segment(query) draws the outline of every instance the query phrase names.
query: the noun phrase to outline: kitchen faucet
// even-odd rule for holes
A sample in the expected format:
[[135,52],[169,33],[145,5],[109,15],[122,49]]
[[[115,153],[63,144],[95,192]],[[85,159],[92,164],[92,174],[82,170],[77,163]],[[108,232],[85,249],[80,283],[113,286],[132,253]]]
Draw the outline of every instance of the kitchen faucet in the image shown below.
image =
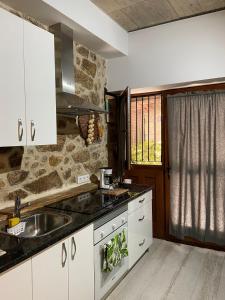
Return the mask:
[[15,200],[14,215],[16,217],[20,218],[21,216],[21,209],[22,209],[30,205],[30,203],[28,202],[24,204],[21,204],[21,199],[17,196]]

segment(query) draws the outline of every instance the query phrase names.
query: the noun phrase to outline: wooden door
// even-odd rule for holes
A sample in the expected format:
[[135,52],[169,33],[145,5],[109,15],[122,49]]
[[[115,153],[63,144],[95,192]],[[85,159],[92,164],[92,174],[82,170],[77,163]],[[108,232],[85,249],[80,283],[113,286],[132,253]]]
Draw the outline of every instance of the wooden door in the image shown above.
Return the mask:
[[25,71],[25,82],[26,104],[27,134],[27,145],[37,145],[56,144],[56,99],[55,76],[55,65],[54,42],[54,35],[28,22],[24,21],[24,49]]
[[130,90],[128,86],[123,92],[118,92],[112,93],[105,90],[105,100],[108,105],[109,115],[107,116],[108,132],[108,151],[109,165],[113,170],[113,175],[120,179],[123,177],[125,170],[130,170]]
[[[133,183],[148,185],[153,187],[152,213],[153,217],[153,236],[157,238],[166,238],[166,217],[164,192],[165,174],[165,153],[166,137],[165,133],[166,127],[166,120],[165,99],[163,93],[150,93],[148,94],[144,94],[132,95],[131,102],[131,149],[136,148],[135,155],[132,149],[131,152],[131,169],[125,173],[125,177],[132,179]],[[137,135],[138,135],[138,131],[142,131],[141,138],[142,146],[144,141],[144,147],[147,148],[147,154],[143,152],[143,146],[141,150]],[[157,152],[157,147],[162,150]],[[135,123],[133,128],[132,123]],[[142,129],[144,125],[145,130]],[[133,147],[138,144],[139,146]]]
[[68,300],[68,276],[69,272],[68,261],[68,252],[69,240],[67,239],[45,250],[41,253],[37,255],[32,258],[33,289],[33,300],[47,300],[51,299],[58,300]]
[[24,74],[23,45],[23,20],[15,15],[10,13],[3,9],[0,9],[0,34],[1,38],[0,57],[0,103],[1,107],[0,124],[0,147],[9,146],[21,146],[26,145],[26,135],[25,112]]
[[[149,185],[153,187],[153,236],[159,238],[166,238],[165,213],[164,186],[164,174],[165,166],[164,162],[165,140],[165,126],[166,120],[164,96],[162,93],[151,93],[145,94],[131,95],[129,107],[130,109],[130,114],[128,113],[129,118],[127,121],[132,125],[129,131],[130,139],[127,144],[130,149],[129,159],[131,164],[126,163],[124,169],[125,171],[124,178],[132,178],[133,183]],[[136,163],[134,158],[133,160],[132,119],[133,110],[139,113],[138,104],[138,100],[149,111],[153,101],[155,106],[158,100],[160,103],[160,113],[158,116],[160,125],[159,134],[161,137],[160,143],[161,151],[161,157],[154,162],[152,162],[158,165],[151,164],[151,155],[147,155],[149,164],[141,164],[138,155],[137,156]],[[108,142],[109,164],[114,170],[114,175],[118,174],[115,170],[119,166],[117,165],[119,149],[121,146],[120,139],[117,139],[120,134],[118,115],[118,109],[120,102],[120,97],[124,93],[111,93],[106,91],[105,95],[109,105],[108,130]],[[141,124],[143,129],[143,117],[140,125],[137,121],[136,128],[140,129]],[[152,127],[147,126],[148,137],[151,136],[150,131]],[[148,152],[149,152],[150,143],[147,142]],[[145,122],[152,121],[148,117]],[[143,114],[143,108],[142,110],[142,116]]]
[[94,258],[93,235],[93,224],[76,233],[69,238],[69,300],[79,299],[86,300],[94,300]]

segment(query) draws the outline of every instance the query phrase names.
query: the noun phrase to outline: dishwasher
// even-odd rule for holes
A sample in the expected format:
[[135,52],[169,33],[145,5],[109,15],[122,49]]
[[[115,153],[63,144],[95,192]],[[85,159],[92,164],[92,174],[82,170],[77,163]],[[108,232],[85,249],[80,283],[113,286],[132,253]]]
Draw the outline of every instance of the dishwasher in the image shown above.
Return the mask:
[[116,210],[101,218],[94,223],[94,246],[95,268],[95,300],[99,300],[103,298],[126,272],[128,271],[128,257],[124,257],[118,265],[110,272],[104,272],[102,269],[103,265],[104,253],[104,245],[108,243],[115,235],[121,233],[125,229],[126,240],[128,241],[127,232],[128,234],[127,225],[128,216],[127,209],[127,204],[121,208]]

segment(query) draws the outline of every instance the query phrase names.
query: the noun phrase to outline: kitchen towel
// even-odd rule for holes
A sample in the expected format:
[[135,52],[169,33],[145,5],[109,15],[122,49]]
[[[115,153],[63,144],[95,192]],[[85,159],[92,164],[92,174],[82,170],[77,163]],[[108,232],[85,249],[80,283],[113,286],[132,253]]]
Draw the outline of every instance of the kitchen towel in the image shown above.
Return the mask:
[[108,243],[104,245],[103,250],[103,257],[104,255],[103,262],[103,271],[106,272],[111,272],[121,261],[124,257],[128,256],[128,251],[126,238],[125,229],[120,233],[115,235]]

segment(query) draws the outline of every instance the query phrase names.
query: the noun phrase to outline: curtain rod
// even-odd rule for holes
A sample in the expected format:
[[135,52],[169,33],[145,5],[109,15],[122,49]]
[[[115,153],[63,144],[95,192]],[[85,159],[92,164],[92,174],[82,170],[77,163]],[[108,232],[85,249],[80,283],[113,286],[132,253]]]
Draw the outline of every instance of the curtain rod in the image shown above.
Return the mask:
[[168,98],[176,98],[192,96],[201,96],[210,95],[225,94],[225,90],[219,90],[217,91],[209,91],[211,92],[207,91],[208,92],[200,91],[195,91],[182,93],[178,93],[173,95],[168,94],[167,97]]

